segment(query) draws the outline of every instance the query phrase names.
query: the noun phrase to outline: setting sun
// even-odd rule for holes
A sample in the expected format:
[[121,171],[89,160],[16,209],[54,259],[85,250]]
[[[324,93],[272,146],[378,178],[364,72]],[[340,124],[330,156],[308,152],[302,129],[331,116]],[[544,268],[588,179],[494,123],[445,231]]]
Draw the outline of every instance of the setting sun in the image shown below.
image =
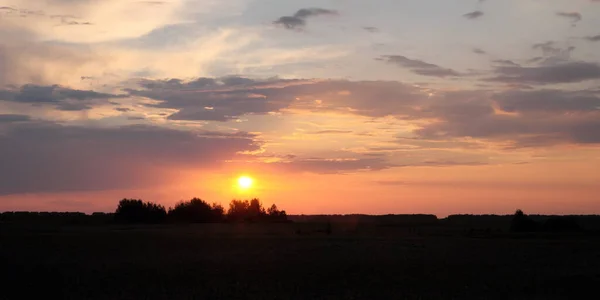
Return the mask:
[[253,179],[247,176],[242,176],[238,178],[238,186],[243,189],[247,189],[251,187],[253,184]]

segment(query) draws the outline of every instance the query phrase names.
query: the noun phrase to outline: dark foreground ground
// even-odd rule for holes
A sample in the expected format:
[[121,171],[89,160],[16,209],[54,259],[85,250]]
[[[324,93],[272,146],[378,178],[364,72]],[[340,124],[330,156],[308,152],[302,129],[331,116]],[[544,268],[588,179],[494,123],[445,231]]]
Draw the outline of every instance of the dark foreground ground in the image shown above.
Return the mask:
[[298,225],[289,224],[265,226],[257,225],[221,225],[193,225],[192,226],[69,228],[39,230],[6,228],[0,229],[0,271],[2,275],[0,299],[30,299],[34,297],[55,299],[565,299],[594,298],[600,285],[600,239],[589,236],[535,236],[487,235],[480,236],[450,235],[429,235],[405,229],[388,229],[385,233],[353,231],[328,235],[321,233],[297,234]]

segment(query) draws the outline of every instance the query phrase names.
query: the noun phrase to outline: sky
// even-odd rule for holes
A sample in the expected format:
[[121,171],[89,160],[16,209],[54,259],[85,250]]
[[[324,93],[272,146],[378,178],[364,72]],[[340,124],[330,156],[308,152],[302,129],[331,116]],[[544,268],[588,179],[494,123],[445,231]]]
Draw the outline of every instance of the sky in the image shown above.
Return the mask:
[[[0,211],[113,211],[120,198],[139,198],[168,206],[193,197],[226,204],[232,199],[260,198],[267,205],[274,203],[291,214],[381,214],[432,213],[441,216],[458,213],[505,214],[520,208],[529,213],[558,214],[600,214],[600,17],[600,0],[181,0],[0,0]],[[255,184],[248,190],[236,186],[238,176],[251,176]]]

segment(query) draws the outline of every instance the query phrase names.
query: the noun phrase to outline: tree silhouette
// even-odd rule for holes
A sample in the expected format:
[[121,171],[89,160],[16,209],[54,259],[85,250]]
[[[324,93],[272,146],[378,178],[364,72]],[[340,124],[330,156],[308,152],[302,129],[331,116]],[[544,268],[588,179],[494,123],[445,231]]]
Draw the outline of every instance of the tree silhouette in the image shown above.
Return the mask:
[[161,223],[166,219],[167,213],[164,206],[149,202],[143,202],[142,200],[134,199],[121,199],[115,212],[115,219],[117,222],[128,223]]
[[224,210],[220,204],[214,203],[212,205],[205,201],[198,198],[194,198],[189,201],[177,203],[173,209],[169,209],[168,215],[170,220],[175,222],[198,223],[202,223],[219,222],[223,220]]
[[229,208],[227,212],[227,220],[231,222],[280,222],[287,221],[287,215],[285,211],[280,211],[274,203],[268,210],[264,209],[262,204],[259,199],[255,198],[249,201],[247,200],[232,200],[229,205]]
[[267,214],[270,221],[275,222],[283,222],[287,221],[287,215],[285,210],[279,210],[275,204],[274,204],[267,210]]
[[230,202],[228,211],[227,212],[227,220],[230,221],[235,222],[248,221],[247,218],[250,205],[249,201],[239,200],[235,200],[235,199]]
[[512,232],[532,232],[538,230],[539,227],[537,223],[526,215],[522,210],[518,209],[515,213],[511,222],[511,226],[510,229]]

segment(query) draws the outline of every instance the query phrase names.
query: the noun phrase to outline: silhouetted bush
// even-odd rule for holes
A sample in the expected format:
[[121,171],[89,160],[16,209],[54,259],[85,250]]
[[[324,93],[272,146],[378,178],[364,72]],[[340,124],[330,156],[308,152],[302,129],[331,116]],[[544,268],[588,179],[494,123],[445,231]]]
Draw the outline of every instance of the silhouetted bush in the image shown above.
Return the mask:
[[523,211],[519,209],[515,213],[511,222],[510,231],[515,232],[531,232],[538,231],[539,227],[538,223],[533,220],[523,213]]
[[220,222],[224,220],[224,209],[220,204],[214,203],[212,205],[198,198],[194,198],[189,201],[177,203],[173,209],[169,209],[168,215],[170,220],[174,222],[195,223],[205,223]]
[[566,217],[551,217],[544,222],[543,229],[544,231],[555,232],[577,232],[582,230],[578,222],[576,217],[570,216]]
[[285,211],[279,211],[276,205],[271,206],[268,211],[264,209],[260,200],[255,198],[249,201],[247,200],[232,200],[229,205],[229,208],[227,212],[227,220],[231,222],[282,222],[287,221],[287,215]]
[[160,223],[165,221],[167,214],[164,206],[149,202],[143,202],[142,200],[132,199],[122,199],[119,203],[115,213],[115,219],[117,222],[128,223]]
[[274,222],[286,222],[287,220],[287,214],[285,210],[279,210],[275,204],[273,204],[267,211],[267,216],[269,221]]

